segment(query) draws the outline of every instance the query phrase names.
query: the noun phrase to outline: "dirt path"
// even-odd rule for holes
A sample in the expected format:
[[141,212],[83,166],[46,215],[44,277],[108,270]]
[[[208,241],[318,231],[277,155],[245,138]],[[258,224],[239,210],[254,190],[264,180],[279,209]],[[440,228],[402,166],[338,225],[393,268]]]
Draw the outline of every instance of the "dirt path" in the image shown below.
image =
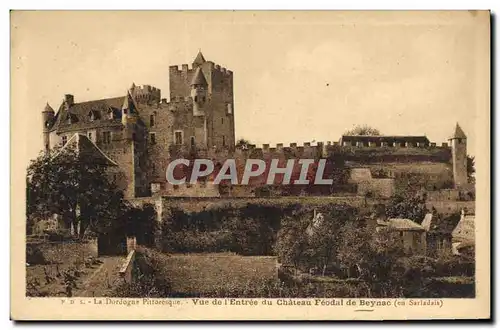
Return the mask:
[[93,273],[82,283],[74,294],[75,297],[101,297],[111,290],[122,280],[119,275],[119,271],[123,263],[127,259],[124,257],[102,257],[99,259],[103,262],[99,267],[95,269]]

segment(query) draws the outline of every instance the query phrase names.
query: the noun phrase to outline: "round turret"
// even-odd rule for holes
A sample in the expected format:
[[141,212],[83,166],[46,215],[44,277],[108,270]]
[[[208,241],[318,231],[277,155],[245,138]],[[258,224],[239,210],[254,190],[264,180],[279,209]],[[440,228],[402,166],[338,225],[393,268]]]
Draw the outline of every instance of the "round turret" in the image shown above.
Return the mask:
[[53,120],[55,116],[55,112],[49,104],[47,103],[43,111],[42,112],[42,118],[43,130],[46,131],[50,130],[51,127],[53,123]]
[[207,96],[207,89],[208,85],[202,70],[198,67],[192,80],[191,85],[191,96],[193,100],[193,110],[195,115],[200,114],[206,102]]
[[48,103],[47,103],[43,111],[42,112],[42,122],[43,128],[42,126],[44,148],[46,152],[48,152],[50,148],[50,130],[54,124],[55,112]]

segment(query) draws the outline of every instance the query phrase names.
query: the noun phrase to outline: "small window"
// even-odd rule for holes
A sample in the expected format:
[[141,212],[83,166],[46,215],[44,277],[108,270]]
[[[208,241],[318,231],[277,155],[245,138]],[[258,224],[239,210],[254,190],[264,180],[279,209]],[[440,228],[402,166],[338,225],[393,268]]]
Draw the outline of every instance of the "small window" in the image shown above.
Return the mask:
[[198,102],[198,96],[195,96],[194,98],[194,102]]
[[110,120],[114,119],[113,111],[111,110],[109,110],[108,113],[108,119]]
[[92,132],[88,132],[87,135],[90,141],[91,140],[92,142]]
[[224,124],[224,118],[221,118],[221,124]]
[[190,139],[191,145],[191,147],[195,147],[195,137],[193,136],[192,135]]
[[202,102],[206,102],[206,98],[204,95],[202,98]]
[[155,117],[153,113],[151,116],[150,114],[150,127],[153,127],[155,124]]
[[62,136],[62,145],[64,146],[67,142],[67,136]]
[[182,145],[183,143],[183,135],[182,131],[175,131],[174,136],[174,143],[177,145]]
[[156,144],[156,133],[150,133],[150,142],[152,145]]
[[223,146],[226,146],[226,143],[225,136],[222,136],[222,142]]
[[110,144],[111,142],[111,132],[107,131],[105,132],[103,132],[103,144]]

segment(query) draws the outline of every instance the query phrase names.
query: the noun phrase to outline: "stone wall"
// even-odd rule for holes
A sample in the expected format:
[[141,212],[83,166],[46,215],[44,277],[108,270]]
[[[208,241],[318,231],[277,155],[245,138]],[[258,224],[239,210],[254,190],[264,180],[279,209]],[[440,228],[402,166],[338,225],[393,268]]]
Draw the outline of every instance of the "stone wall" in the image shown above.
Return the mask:
[[372,180],[359,182],[357,192],[360,196],[364,196],[371,195],[371,197],[380,198],[390,198],[394,195],[395,191],[394,179],[370,179]]
[[467,209],[468,212],[475,213],[475,201],[456,201],[440,200],[438,201],[427,201],[426,203],[427,209],[431,210],[432,208],[436,209],[439,214],[449,215],[455,213],[460,213],[462,209]]

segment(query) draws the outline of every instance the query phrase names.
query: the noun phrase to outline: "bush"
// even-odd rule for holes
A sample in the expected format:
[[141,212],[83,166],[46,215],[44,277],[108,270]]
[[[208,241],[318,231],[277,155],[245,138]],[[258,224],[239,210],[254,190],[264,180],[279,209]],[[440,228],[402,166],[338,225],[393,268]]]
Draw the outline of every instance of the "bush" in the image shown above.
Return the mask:
[[42,252],[37,246],[33,245],[27,245],[26,248],[26,263],[30,264],[31,265],[42,265],[47,264],[47,261]]

